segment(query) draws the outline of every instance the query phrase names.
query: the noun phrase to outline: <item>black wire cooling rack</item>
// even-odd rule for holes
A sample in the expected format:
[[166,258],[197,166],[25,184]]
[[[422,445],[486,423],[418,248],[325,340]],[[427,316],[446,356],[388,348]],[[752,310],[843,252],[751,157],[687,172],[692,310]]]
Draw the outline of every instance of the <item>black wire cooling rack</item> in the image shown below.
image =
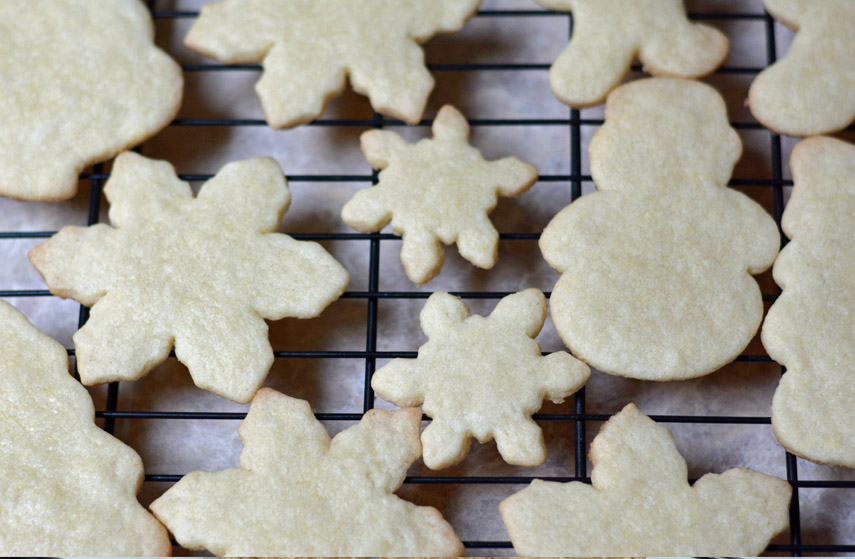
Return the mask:
[[[292,235],[297,239],[320,241],[368,241],[368,291],[349,291],[342,298],[364,300],[367,307],[365,351],[275,351],[275,359],[343,359],[364,361],[363,413],[374,407],[375,399],[369,383],[378,359],[417,356],[415,351],[395,352],[378,350],[378,301],[383,300],[426,299],[430,293],[413,291],[384,291],[380,289],[381,266],[379,262],[381,243],[399,242],[399,238],[391,234],[321,233]],[[572,201],[582,196],[582,182],[591,182],[591,177],[582,173],[582,127],[602,125],[602,120],[581,118],[579,110],[568,110],[567,118],[470,119],[472,127],[523,126],[567,127],[570,133],[569,174],[541,175],[539,181],[568,184]],[[786,452],[786,478],[793,487],[788,543],[769,546],[768,551],[789,554],[855,553],[855,545],[835,542],[803,544],[800,504],[800,489],[855,489],[855,481],[799,480],[797,458]],[[584,388],[575,395],[571,413],[537,414],[537,421],[565,422],[574,439],[575,460],[565,477],[537,477],[557,481],[590,481],[587,460],[586,424],[606,421],[610,415],[587,413]],[[119,382],[108,385],[104,408],[96,412],[107,432],[113,433],[118,419],[180,419],[241,420],[245,413],[118,411]],[[772,191],[775,219],[779,226],[784,207],[784,188],[793,184],[784,178],[781,137],[769,132],[771,149],[771,178],[732,179],[731,186],[768,188]],[[776,25],[770,15],[762,13],[691,13],[694,20],[749,20],[765,26],[766,66],[776,61]],[[762,416],[654,415],[655,420],[662,423],[768,425],[771,418]],[[406,478],[408,484],[526,484],[533,476],[477,477],[420,476]],[[433,72],[515,71],[548,71],[549,64],[474,63],[470,64],[431,64]],[[89,225],[98,222],[102,204],[102,186],[108,176],[99,164],[80,178],[91,183],[88,218]],[[480,10],[476,18],[564,18],[572,30],[572,16],[540,10],[497,10]],[[267,126],[261,119],[176,119],[171,127],[214,127]],[[382,127],[388,124],[403,124],[376,114],[370,119],[320,119],[309,125],[325,127]],[[377,172],[363,175],[288,175],[291,181],[327,183],[376,182]],[[259,71],[259,65],[222,65],[212,64],[183,64],[184,72],[233,71]],[[197,17],[197,12],[158,10],[154,0],[148,0],[154,19],[184,19]],[[479,550],[511,548],[510,541],[464,541],[469,553],[479,554]],[[40,239],[52,236],[54,231],[20,232],[0,232],[0,240]],[[0,298],[49,297],[47,290],[13,290],[0,291]],[[360,420],[362,413],[317,413],[319,420],[344,421]],[[509,293],[502,292],[456,292],[462,298],[498,300]],[[502,233],[501,240],[537,242],[537,233]],[[725,67],[717,73],[755,75],[764,68]],[[145,482],[176,482],[180,474],[146,474]],[[738,362],[772,362],[766,355],[740,355]],[[765,130],[755,122],[731,123],[737,129]],[[195,181],[208,180],[210,174],[181,175],[182,180]],[[88,309],[81,306],[78,323],[81,327],[88,317]],[[425,121],[419,126],[429,126],[431,122]],[[767,303],[776,297],[765,296]]]

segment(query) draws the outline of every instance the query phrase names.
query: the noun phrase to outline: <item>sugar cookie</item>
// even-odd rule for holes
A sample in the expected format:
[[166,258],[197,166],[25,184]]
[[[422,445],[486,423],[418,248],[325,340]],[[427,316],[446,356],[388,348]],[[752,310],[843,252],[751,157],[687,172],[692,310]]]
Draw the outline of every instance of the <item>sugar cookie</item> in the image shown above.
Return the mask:
[[687,18],[682,0],[534,0],[539,4],[552,10],[571,11],[573,15],[573,31],[569,46],[558,58],[550,71],[550,84],[555,95],[564,103],[578,109],[602,103],[610,91],[622,82],[636,56],[640,58],[646,71],[656,76],[691,78],[698,78],[713,72],[723,63],[729,51],[729,42],[724,34],[709,26],[691,23]]
[[404,237],[400,256],[408,276],[415,284],[424,284],[438,274],[443,264],[443,253],[440,241],[446,244],[457,243],[461,256],[476,266],[491,269],[497,260],[498,234],[487,216],[496,206],[498,196],[516,196],[528,190],[537,180],[537,169],[512,156],[492,162],[485,161],[480,152],[468,143],[469,127],[464,117],[452,106],[444,106],[433,123],[434,139],[426,139],[410,146],[395,132],[375,130],[364,133],[361,138],[362,150],[373,167],[381,169],[378,185],[358,192],[342,209],[342,219],[350,226],[360,232],[376,232],[390,223],[394,232]]
[[65,227],[56,236],[31,251],[30,258],[54,294],[92,307],[90,320],[74,335],[79,371],[84,385],[138,379],[165,359],[174,343],[177,358],[187,366],[197,386],[239,402],[248,402],[261,384],[274,360],[264,319],[277,320],[287,317],[312,318],[343,293],[350,279],[346,271],[318,243],[300,242],[275,232],[290,203],[290,192],[278,166],[272,159],[260,158],[229,164],[204,185],[195,199],[188,184],[177,179],[173,166],[128,152],[117,158],[104,192],[111,204],[109,215],[113,226]]
[[725,187],[742,148],[738,135],[729,127],[724,103],[716,91],[703,83],[667,78],[633,81],[610,94],[606,109],[606,122],[590,143],[592,177],[600,191],[580,198],[553,218],[541,237],[540,248],[549,264],[563,274],[551,297],[551,311],[557,330],[574,355],[598,369],[611,374],[647,380],[672,380],[692,378],[712,372],[736,358],[757,332],[764,312],[760,288],[751,276],[771,267],[779,248],[779,234],[774,220],[749,197]]
[[175,62],[153,44],[154,29],[149,12],[139,0],[3,0],[0,4],[0,189],[0,195],[25,200],[56,201],[70,198],[77,192],[78,174],[88,165],[105,160],[145,140],[169,124],[179,110],[183,86],[181,70]]
[[855,119],[855,3],[851,0],[764,0],[764,4],[772,16],[797,33],[786,56],[760,73],[752,84],[749,93],[749,104],[752,114],[765,126],[779,133],[802,137],[829,133],[841,130]]
[[774,536],[787,528],[791,487],[781,479],[742,468],[731,469],[721,474],[706,474],[691,487],[687,480],[687,467],[669,431],[641,413],[632,403],[606,423],[591,445],[590,458],[593,463],[592,486],[580,482],[560,483],[535,480],[525,489],[502,501],[500,510],[515,550],[521,555],[552,555],[575,556],[597,554],[608,556],[754,556],[762,552]]
[[18,311],[4,301],[0,301],[0,374],[4,386],[0,394],[0,556],[85,556],[102,555],[125,556],[163,556],[172,553],[167,531],[139,503],[135,497],[143,481],[143,463],[134,451],[95,425],[92,400],[86,390],[69,375],[66,349],[39,331]]
[[813,138],[800,142],[792,152],[791,165],[795,186],[782,220],[783,229],[791,241],[782,251],[774,266],[774,278],[784,291],[770,310],[762,330],[762,341],[770,356],[788,368],[775,394],[772,407],[772,424],[779,441],[793,453],[817,462],[855,467],[855,436],[852,429],[855,420],[853,376],[855,369],[855,286],[855,146],[832,138]]
[[489,317],[471,316],[468,308],[459,298],[440,292],[432,294],[421,313],[421,327],[430,340],[419,349],[418,359],[395,359],[374,373],[371,385],[379,396],[399,406],[424,406],[425,413],[433,419],[422,435],[425,465],[433,469],[440,469],[460,462],[468,452],[471,436],[484,443],[495,438],[500,454],[510,464],[536,467],[545,461],[546,451],[541,430],[531,418],[546,398],[558,403],[582,387],[590,373],[588,367],[565,352],[557,352],[543,358],[540,347],[533,339],[543,327],[547,308],[546,299],[538,289],[529,289],[502,299]]
[[434,82],[424,63],[424,53],[419,46],[436,34],[459,31],[476,10],[481,0],[282,0],[225,0],[204,5],[200,15],[185,39],[185,44],[195,51],[225,63],[251,63],[263,61],[264,72],[256,87],[268,123],[275,128],[287,128],[312,121],[322,113],[327,102],[342,92],[348,75],[354,91],[367,95],[376,111],[399,118],[411,124],[419,123]]
[[323,427],[314,417],[308,403],[266,388],[259,391],[239,432],[244,444],[239,467],[213,473],[198,471],[187,475],[152,504],[152,510],[185,548],[196,549],[206,548],[218,556],[401,556],[424,555],[455,556],[462,554],[463,545],[436,509],[417,506],[393,495],[403,482],[409,467],[422,453],[418,438],[421,414],[416,408],[394,411],[370,410],[357,425],[342,431],[331,440]]

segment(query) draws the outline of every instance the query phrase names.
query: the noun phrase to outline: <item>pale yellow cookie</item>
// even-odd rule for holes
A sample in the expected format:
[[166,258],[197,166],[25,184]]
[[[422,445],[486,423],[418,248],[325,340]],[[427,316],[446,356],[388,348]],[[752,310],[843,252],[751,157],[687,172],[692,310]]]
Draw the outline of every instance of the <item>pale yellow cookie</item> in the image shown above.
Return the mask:
[[140,0],[3,0],[0,4],[0,149],[0,195],[25,200],[57,201],[72,197],[77,191],[78,175],[87,165],[106,160],[154,135],[171,121],[180,108],[183,80],[179,66],[153,43],[154,29],[149,12]]
[[690,486],[687,480],[687,465],[677,450],[672,433],[640,412],[632,403],[606,423],[591,445],[592,486],[581,482],[560,483],[535,480],[525,489],[502,501],[500,510],[516,552],[522,555],[582,556],[597,553],[607,556],[754,556],[762,552],[774,536],[787,528],[791,486],[781,479],[742,468],[731,469],[721,474],[707,474]]
[[539,4],[552,10],[573,12],[573,29],[570,44],[558,58],[550,70],[550,84],[555,95],[564,103],[578,109],[602,103],[610,91],[622,82],[636,57],[640,58],[644,70],[656,76],[691,78],[697,78],[711,73],[723,63],[729,51],[729,41],[723,33],[709,26],[691,23],[687,18],[682,0],[534,0]]
[[66,349],[36,329],[25,316],[4,301],[0,301],[0,434],[0,555],[5,556],[163,556],[172,553],[167,531],[139,503],[135,497],[143,481],[143,463],[134,451],[96,426],[92,401],[86,390],[69,375]]
[[591,171],[599,192],[584,196],[560,212],[546,228],[539,243],[545,259],[562,274],[551,297],[551,316],[561,337],[575,355],[597,369],[611,374],[647,380],[672,380],[692,378],[713,372],[738,356],[759,329],[763,314],[762,294],[752,276],[771,267],[779,248],[779,234],[773,219],[749,197],[725,187],[741,151],[740,139],[729,125],[724,103],[717,92],[705,84],[681,79],[659,78],[631,82],[611,93],[606,108],[606,122],[590,143]]
[[418,46],[436,34],[459,31],[476,10],[481,0],[284,0],[224,0],[203,5],[200,16],[185,38],[185,44],[195,51],[225,63],[252,63],[263,61],[264,73],[256,86],[267,121],[273,128],[287,128],[312,121],[322,113],[327,102],[342,93],[348,76],[353,90],[368,96],[375,110],[413,124],[419,122],[435,82],[425,66],[423,50]]
[[421,413],[414,408],[392,412],[371,409],[357,425],[342,431],[331,440],[324,428],[314,417],[308,403],[266,388],[259,391],[239,432],[244,444],[239,467],[213,473],[199,471],[188,474],[151,505],[152,510],[183,546],[192,549],[205,548],[219,556],[401,556],[424,555],[457,556],[464,550],[452,528],[434,508],[417,506],[393,495],[403,482],[409,467],[422,453],[418,438]]
[[855,146],[832,138],[813,138],[800,142],[793,151],[790,163],[795,186],[782,220],[783,229],[791,241],[782,251],[774,266],[774,278],[784,291],[770,310],[762,330],[762,341],[770,356],[788,368],[773,398],[772,424],[779,441],[793,453],[817,462],[855,467],[855,409],[852,404],[855,399],[855,273]]
[[165,359],[174,343],[177,358],[186,365],[197,386],[239,402],[248,402],[262,383],[274,359],[264,319],[277,320],[287,317],[312,318],[343,293],[349,281],[348,272],[317,243],[301,242],[275,232],[290,203],[290,193],[280,168],[271,158],[260,158],[228,164],[194,196],[189,184],[178,179],[171,165],[129,152],[118,157],[104,191],[111,206],[109,214],[113,227],[101,224],[86,228],[69,226],[30,252],[30,259],[55,295],[72,298],[92,308],[88,322],[74,336],[79,371],[84,385],[138,379]]
[[776,63],[759,74],[751,86],[748,100],[752,114],[765,126],[779,133],[802,137],[829,133],[841,130],[855,119],[855,0],[762,0],[772,16],[797,33],[786,55]]
[[443,250],[440,243],[449,244],[456,243],[462,257],[478,267],[490,270],[496,263],[499,237],[488,216],[496,206],[498,196],[516,196],[528,190],[537,180],[537,169],[513,157],[487,162],[477,149],[469,145],[469,124],[454,107],[445,106],[440,111],[432,126],[434,137],[409,146],[402,137],[391,131],[372,130],[361,135],[362,151],[373,167],[381,170],[378,185],[358,192],[344,207],[341,215],[345,223],[360,232],[376,232],[390,223],[394,232],[403,237],[401,259],[408,277],[416,284],[424,284],[437,275],[443,266]]
[[578,390],[590,376],[589,368],[565,352],[557,352],[544,357],[535,339],[543,326],[547,309],[546,299],[538,289],[530,289],[503,298],[488,317],[471,316],[468,308],[459,298],[440,292],[431,295],[421,313],[421,327],[430,340],[420,348],[417,359],[395,359],[374,373],[372,387],[380,397],[401,407],[424,405],[424,412],[433,419],[422,435],[425,465],[433,469],[440,469],[460,462],[466,455],[473,436],[482,443],[495,439],[501,456],[511,465],[536,466],[545,462],[546,450],[541,430],[531,417],[541,406],[545,398],[557,403]]

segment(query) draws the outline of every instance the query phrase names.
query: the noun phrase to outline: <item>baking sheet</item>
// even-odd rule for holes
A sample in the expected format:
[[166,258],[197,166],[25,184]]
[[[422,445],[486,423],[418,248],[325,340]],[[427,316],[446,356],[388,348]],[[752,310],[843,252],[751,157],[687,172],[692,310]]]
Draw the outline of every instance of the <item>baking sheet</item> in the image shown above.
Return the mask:
[[[372,170],[359,151],[359,127],[304,126],[290,131],[275,131],[265,126],[172,126],[142,146],[143,155],[170,160],[181,174],[212,174],[229,161],[264,155],[275,157],[287,175],[370,175]],[[781,370],[776,364],[739,362],[701,379],[675,383],[653,383],[622,379],[594,372],[586,388],[586,412],[610,415],[632,401],[646,414],[767,416]],[[141,454],[148,474],[183,474],[196,469],[218,470],[237,465],[241,448],[235,420],[118,419],[114,433]],[[550,94],[547,70],[434,71],[437,85],[425,115],[431,119],[442,104],[453,103],[468,117],[486,119],[567,118],[570,111]],[[550,17],[475,17],[461,33],[437,37],[425,46],[429,63],[551,63],[568,43],[569,17]],[[455,247],[448,247],[443,272],[425,287],[416,287],[405,277],[399,258],[400,240],[381,241],[380,289],[387,291],[517,291],[533,286],[549,292],[559,277],[542,259],[535,240],[502,240],[497,265],[492,271],[478,270],[460,258]],[[766,425],[669,424],[687,461],[692,479],[739,465],[786,478],[785,454]],[[365,363],[360,359],[277,359],[265,385],[309,401],[316,412],[362,413]],[[398,492],[404,498],[440,509],[464,541],[507,541],[497,503],[523,486],[486,484],[406,485]],[[367,299],[344,299],[333,304],[316,320],[289,319],[269,324],[274,350],[366,350]],[[570,126],[473,126],[472,141],[490,160],[514,154],[535,165],[542,175],[570,174],[571,142]],[[138,382],[121,382],[117,409],[124,411],[245,411],[245,407],[193,387],[184,367],[172,359]],[[253,87],[258,71],[186,72],[185,102],[178,118],[263,119]],[[574,423],[544,421],[549,456],[545,465],[532,469],[505,465],[492,444],[474,446],[464,463],[436,474],[417,462],[409,475],[488,476],[574,476]],[[290,182],[294,201],[281,226],[288,233],[350,232],[338,217],[341,207],[355,192],[371,183]],[[855,530],[855,495],[850,489],[800,489],[802,542],[809,544],[852,544]],[[559,208],[570,202],[570,182],[541,182],[520,198],[501,200],[492,218],[501,233],[539,233]],[[79,195],[61,204],[23,203],[0,199],[1,231],[54,231],[67,224],[86,225],[89,203],[90,181],[82,181]],[[376,348],[380,351],[413,351],[425,341],[416,320],[424,299],[380,299]],[[80,305],[53,297],[9,297],[40,329],[71,348]],[[765,22],[759,19],[704,19],[728,33],[733,44],[726,68],[762,68],[766,62]],[[45,289],[44,283],[26,259],[26,252],[42,240],[0,240],[0,290]],[[744,153],[733,177],[760,181],[772,178],[769,132],[741,128]],[[350,291],[368,291],[369,241],[344,240],[322,243],[352,274]],[[753,73],[725,71],[706,79],[725,96],[732,122],[754,122],[744,104]],[[214,63],[183,48],[181,41],[193,19],[169,18],[156,20],[158,43],[182,63]],[[349,91],[331,103],[322,118],[370,119],[373,113],[366,99]],[[763,13],[760,0],[689,0],[689,10],[698,13]],[[853,480],[853,472],[797,460],[800,480]],[[529,0],[484,0],[483,9],[539,9]],[[538,339],[546,352],[564,349],[550,320]],[[157,10],[197,10],[203,0],[158,0]],[[741,189],[772,212],[772,187],[750,186]],[[171,484],[146,482],[139,498],[147,505]],[[589,174],[587,144],[597,126],[582,126],[582,174]],[[429,134],[427,127],[390,127],[412,140]],[[489,314],[496,300],[466,300],[474,313]],[[542,411],[573,413],[573,398],[561,405],[546,404]],[[777,289],[768,272],[759,278],[764,294],[773,296]],[[511,555],[512,549],[469,549],[469,555]],[[792,34],[776,24],[780,54],[784,53]],[[104,387],[91,389],[97,409],[104,409]],[[333,435],[353,422],[333,421],[324,423]],[[582,119],[602,119],[602,107],[582,111]],[[757,339],[743,354],[766,355]],[[587,422],[589,443],[601,423]],[[785,162],[795,141],[783,139]],[[593,184],[583,183],[583,192],[593,192]],[[106,221],[106,200],[102,200],[102,221]],[[789,544],[788,533],[775,541]],[[378,407],[393,407],[378,399]]]

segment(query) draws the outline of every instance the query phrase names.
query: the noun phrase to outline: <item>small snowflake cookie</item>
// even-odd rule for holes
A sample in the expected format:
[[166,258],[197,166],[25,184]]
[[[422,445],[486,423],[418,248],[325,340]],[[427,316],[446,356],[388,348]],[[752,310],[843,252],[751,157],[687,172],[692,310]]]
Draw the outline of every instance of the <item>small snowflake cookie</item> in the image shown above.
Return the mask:
[[682,0],[534,0],[550,10],[571,11],[573,15],[573,29],[570,44],[558,58],[550,70],[550,84],[555,95],[564,103],[578,109],[602,103],[610,91],[619,85],[628,72],[635,57],[639,57],[646,71],[656,76],[669,77],[698,78],[713,72],[723,63],[729,51],[729,41],[720,31],[705,25],[693,24],[687,19]]
[[69,375],[67,353],[61,345],[39,331],[18,310],[0,300],[0,378],[4,387],[0,392],[0,556],[162,556],[171,554],[171,547],[167,532],[139,503],[135,497],[143,481],[143,463],[134,451],[95,425],[93,403],[86,390]]
[[795,186],[782,220],[783,229],[791,241],[782,251],[774,266],[774,278],[784,291],[768,312],[762,331],[762,341],[770,356],[788,368],[772,401],[772,427],[781,444],[797,455],[818,462],[855,468],[855,409],[852,404],[855,399],[855,282],[855,146],[836,139],[820,137],[801,141],[792,152],[791,165]]
[[759,74],[751,86],[748,100],[752,114],[765,126],[779,133],[802,137],[832,133],[843,129],[855,119],[855,4],[854,0],[763,0],[768,11],[778,20],[797,33],[786,56]]
[[456,243],[462,257],[478,267],[490,270],[496,263],[499,236],[487,215],[496,207],[498,196],[517,196],[532,187],[538,178],[536,169],[513,156],[489,163],[468,141],[470,127],[464,117],[453,107],[445,106],[440,111],[432,127],[434,137],[409,146],[402,137],[391,131],[372,130],[361,135],[362,150],[371,165],[381,171],[378,185],[359,192],[342,208],[342,220],[359,232],[377,232],[390,223],[393,231],[403,237],[401,258],[408,277],[416,284],[424,284],[438,274],[443,264],[443,252],[440,241],[446,244]]
[[88,165],[105,160],[145,140],[169,124],[179,110],[184,81],[179,66],[153,43],[154,29],[149,12],[139,0],[3,0],[0,4],[0,180],[0,195],[23,200],[56,201],[68,199],[76,194],[79,174]]
[[478,8],[479,0],[246,0],[225,0],[204,5],[198,18],[185,39],[185,44],[195,51],[225,63],[254,63],[263,60],[264,72],[256,86],[267,121],[273,128],[287,128],[312,121],[322,113],[327,101],[343,92],[348,75],[354,91],[368,96],[374,109],[412,124],[419,123],[434,82],[425,65],[423,52],[419,45],[436,34],[459,31]]
[[200,471],[188,474],[151,505],[152,511],[171,531],[181,545],[190,549],[207,549],[218,556],[286,556],[304,557],[327,556],[458,556],[464,548],[451,527],[433,507],[417,506],[393,494],[402,484],[410,465],[421,455],[418,433],[422,414],[416,409],[394,411],[370,410],[358,424],[341,432],[331,440],[306,403],[266,388],[259,391],[239,432],[244,445],[239,467],[213,473]]
[[503,298],[489,317],[471,316],[468,307],[458,298],[440,291],[431,295],[421,313],[421,328],[430,340],[418,350],[418,359],[395,359],[374,373],[372,387],[381,398],[403,407],[423,405],[425,413],[433,419],[422,435],[425,464],[434,470],[457,464],[466,456],[473,436],[481,442],[496,440],[499,452],[505,461],[513,465],[536,466],[545,462],[546,451],[541,430],[530,416],[541,407],[544,397],[558,404],[582,386],[589,378],[590,369],[564,351],[544,356],[534,338],[540,332],[546,317],[547,304],[544,295],[538,289],[529,289]]
[[563,274],[551,294],[551,313],[558,332],[573,354],[601,371],[625,377],[650,380],[681,380],[709,374],[736,358],[754,336],[761,323],[764,309],[761,291],[752,276],[771,267],[780,245],[778,228],[766,211],[744,194],[726,187],[731,173],[742,151],[739,137],[729,125],[724,102],[716,90],[699,82],[667,78],[655,78],[631,82],[610,93],[606,108],[606,122],[590,143],[591,172],[599,192],[581,197],[558,214],[545,229],[539,246],[550,265]]
[[690,486],[687,480],[687,464],[677,450],[672,434],[641,413],[632,403],[605,423],[591,446],[590,457],[594,466],[591,476],[592,486],[581,482],[559,483],[536,480],[528,487],[501,502],[500,511],[516,552],[525,556],[755,556],[762,552],[774,536],[787,528],[791,486],[781,479],[742,468],[731,469],[721,474],[707,474]]
[[247,403],[259,388],[274,360],[264,319],[312,318],[343,293],[349,281],[348,272],[317,243],[299,242],[276,232],[291,196],[281,170],[271,158],[260,158],[229,164],[204,185],[195,199],[189,184],[178,179],[171,165],[129,152],[117,157],[105,189],[112,227],[101,224],[86,228],[66,226],[53,238],[32,250],[29,257],[54,294],[92,307],[90,320],[74,335],[80,379],[87,385],[139,378],[166,359],[174,343],[177,359],[186,365],[196,385],[236,401]]

